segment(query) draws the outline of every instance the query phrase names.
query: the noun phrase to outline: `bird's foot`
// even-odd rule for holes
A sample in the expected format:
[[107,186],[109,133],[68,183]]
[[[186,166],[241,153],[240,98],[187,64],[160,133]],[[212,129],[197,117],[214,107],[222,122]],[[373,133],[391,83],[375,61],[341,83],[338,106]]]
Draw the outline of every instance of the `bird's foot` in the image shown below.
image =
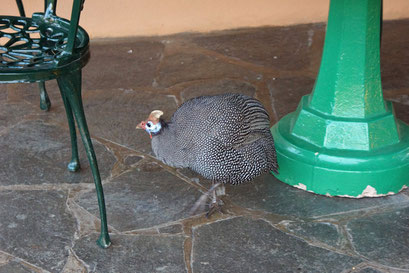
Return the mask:
[[216,196],[224,196],[225,194],[225,186],[221,184],[221,185],[215,188],[215,192]]
[[217,183],[212,185],[212,187],[197,200],[194,205],[190,211],[191,216],[192,215],[199,211],[203,211],[206,204],[206,200],[211,199],[211,203],[209,205],[209,209],[206,215],[208,217],[216,211],[221,211],[220,209],[223,204],[223,201],[219,198],[216,196],[224,195],[224,186],[219,183]]
[[223,209],[224,202],[219,198],[216,198],[216,200],[211,200],[213,201],[209,204],[209,208],[206,214],[207,219],[208,218],[215,212],[219,212],[223,213],[224,212]]

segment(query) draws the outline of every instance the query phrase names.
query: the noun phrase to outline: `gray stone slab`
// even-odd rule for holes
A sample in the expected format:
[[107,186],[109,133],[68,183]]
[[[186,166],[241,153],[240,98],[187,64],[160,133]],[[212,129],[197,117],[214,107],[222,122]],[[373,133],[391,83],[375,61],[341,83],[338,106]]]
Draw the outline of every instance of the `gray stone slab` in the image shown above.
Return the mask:
[[[392,95],[394,97],[392,98],[390,97],[386,99],[393,101],[393,108],[395,112],[396,118],[397,118],[407,124],[409,124],[409,100],[405,101],[403,101],[403,99],[401,97]],[[406,92],[409,94],[409,89],[407,90],[403,91]],[[409,97],[405,98],[408,99],[409,99]],[[405,95],[403,96],[407,96],[409,95]],[[399,91],[403,92],[400,90],[399,90]],[[388,95],[391,96],[391,94]]]
[[[68,129],[68,125],[64,106],[56,80],[52,80],[45,82],[46,88],[51,104],[49,111],[44,111],[40,109],[40,99],[38,83],[31,83],[9,84],[7,86],[8,93],[7,100],[10,104],[14,104],[21,113],[28,113],[24,116],[20,116],[18,120],[20,122],[25,119],[32,119],[34,118],[43,120],[45,122],[59,125]],[[6,115],[6,119],[12,119],[14,116]]]
[[68,256],[68,252],[66,248],[71,246],[74,236],[76,225],[75,221],[72,216],[67,210],[66,203],[67,193],[60,191],[2,191],[0,194],[0,223],[0,250],[4,251],[12,255],[51,272],[59,272],[63,268]]
[[98,235],[94,235],[77,240],[73,249],[76,254],[87,266],[89,273],[96,272],[101,273],[108,272],[106,273],[118,272],[122,273],[153,272],[186,272],[184,261],[183,246],[184,238],[178,235],[170,236],[123,235],[112,235],[111,237],[113,244],[109,249],[100,249],[95,244]]
[[355,250],[369,259],[388,266],[405,269],[409,269],[409,208],[405,208],[372,215],[367,217],[364,217],[351,221],[347,226]]
[[[125,231],[146,228],[189,217],[189,212],[196,200],[200,197],[200,193],[191,186],[175,176],[164,170],[159,167],[155,169],[135,170],[124,174],[114,179],[111,183],[104,185],[105,198],[107,206],[107,212],[110,225],[121,231]],[[97,205],[95,201],[95,192],[93,191],[79,196],[77,202],[83,207],[94,214],[98,216]]]
[[409,196],[409,188],[405,189],[401,192],[404,194],[408,196]]
[[176,225],[172,225],[161,228],[159,228],[159,232],[161,233],[170,234],[175,234],[182,233],[183,229],[182,230],[182,225],[178,224],[174,224]]
[[291,222],[286,225],[287,230],[294,233],[298,236],[311,240],[314,242],[318,242],[326,244],[336,248],[341,246],[341,241],[342,237],[339,232],[337,226],[331,223],[323,222]]
[[[279,118],[295,110],[302,95],[310,93],[320,62],[326,24],[245,29],[205,34],[186,34],[167,37],[137,38],[91,43],[91,61],[83,70],[83,92],[88,122],[92,124],[91,135],[146,153],[151,153],[149,136],[144,132],[135,130],[135,125],[153,110],[158,108],[165,111],[165,118],[169,118],[177,108],[175,98],[183,100],[204,94],[235,92],[253,94],[265,103],[273,121],[276,113]],[[228,196],[239,206],[274,213],[288,217],[286,226],[294,236],[278,231],[264,221],[248,220],[230,220],[208,224],[194,229],[194,272],[252,272],[337,272],[397,272],[397,267],[406,268],[398,272],[408,272],[407,263],[407,209],[398,209],[408,205],[409,189],[398,195],[385,198],[355,200],[319,196],[290,187],[270,177],[258,179],[252,183],[226,189]],[[183,230],[179,220],[185,217],[200,193],[178,178],[166,172],[159,165],[140,162],[139,156],[125,158],[125,166],[119,165],[115,172],[139,168],[108,182],[105,186],[110,188],[107,202],[109,224],[121,231],[156,226],[151,230],[141,230],[140,233],[161,232],[156,236],[132,235],[112,235],[113,245],[107,250],[100,249],[95,243],[98,234],[75,240],[76,223],[65,208],[66,193],[39,191],[0,191],[0,251],[6,251],[16,257],[11,260],[6,253],[0,259],[0,272],[37,272],[40,266],[51,273],[76,268],[79,273],[82,266],[64,266],[67,259],[74,263],[87,262],[90,272],[186,272],[183,256]],[[87,160],[82,151],[83,172],[71,174],[66,169],[70,154],[70,141],[65,113],[56,81],[49,81],[46,86],[53,105],[48,113],[39,109],[39,92],[37,84],[0,85],[0,186],[26,188],[43,183],[75,183],[92,182]],[[407,20],[384,21],[381,60],[384,97],[394,101],[397,117],[409,123],[408,38],[409,24]],[[348,223],[355,250],[369,259],[364,262],[326,250],[322,243],[339,248],[339,236],[333,224],[312,222],[313,217],[320,221],[357,219]],[[108,177],[116,158],[102,145],[94,141],[103,178]],[[79,203],[98,216],[95,191],[79,197]],[[185,170],[180,172],[206,187],[211,184],[195,173]],[[95,227],[92,221],[81,231],[86,234]],[[68,250],[74,243],[77,257],[68,255]],[[248,214],[259,217],[260,213],[246,210]],[[308,244],[299,237],[307,237],[314,246]],[[31,267],[19,258],[38,267]],[[169,38],[170,43],[158,41]],[[339,265],[345,262],[345,269]],[[371,216],[366,213],[378,213]]]
[[17,104],[15,103],[11,103],[1,102],[0,113],[0,133],[10,127],[22,121],[26,115],[33,113],[33,108],[28,105],[24,103]]
[[217,32],[207,35],[201,35],[192,41],[199,45],[228,56],[259,65],[276,68],[282,70],[299,70],[306,69],[310,66],[312,54],[312,46],[314,42],[319,42],[319,48],[322,47],[323,37],[325,30],[325,24],[307,24],[288,27],[267,27],[263,28],[235,30],[227,32]]
[[[29,103],[34,106],[38,107],[39,112],[41,112],[39,107],[40,103],[40,91],[38,83],[16,83],[12,84],[7,84],[7,100],[9,103],[24,102]],[[53,105],[60,101],[62,106],[62,101],[58,86],[56,80],[46,81],[46,89],[52,104]]]
[[138,156],[130,155],[132,156],[127,156],[124,161],[125,164],[129,166],[131,166],[139,162],[142,158],[143,157]]
[[[81,166],[81,170],[74,173],[67,171],[67,165],[71,159],[71,147],[68,129],[64,130],[56,126],[44,123],[38,120],[23,122],[9,129],[7,132],[0,136],[0,163],[0,185],[13,185],[22,184],[27,185],[61,183],[94,183],[86,154],[79,136],[78,142]],[[102,179],[108,177],[116,159],[104,146],[94,141],[94,148],[98,159],[99,167]]]
[[346,269],[352,269],[352,267],[360,262],[360,259],[336,253],[325,249],[312,246],[308,244],[304,241],[280,231],[276,229],[266,222],[261,220],[253,220],[241,217],[205,225],[198,228],[194,229],[193,254],[193,272],[234,272],[236,273],[245,272],[340,272]]
[[2,103],[6,102],[7,98],[7,84],[0,84],[0,102]]
[[146,92],[142,92],[131,90],[101,90],[89,91],[84,99],[84,106],[90,131],[95,135],[125,146],[129,148],[136,149],[142,152],[151,152],[149,135],[142,130],[135,129],[136,125],[141,121],[146,119],[153,110],[162,110],[164,113],[163,119],[169,119],[177,107],[175,99],[169,96]]
[[184,168],[182,169],[177,169],[178,172],[184,176],[190,179],[191,182],[206,186],[211,186],[212,184],[211,180],[209,180],[203,177],[197,173],[192,170],[188,168]]
[[36,273],[36,271],[31,270],[31,269],[24,266],[20,263],[13,261],[10,262],[4,265],[0,266],[0,273]]
[[382,86],[384,90],[391,89],[409,88],[409,75],[408,71],[409,63],[409,39],[408,35],[401,35],[409,32],[409,19],[403,20],[385,21],[383,24],[381,54]]
[[366,268],[365,268],[359,271],[356,272],[361,273],[384,273],[388,272],[388,273],[392,271],[387,270],[389,271],[383,271],[369,267],[368,267]]
[[137,86],[151,86],[164,48],[163,43],[150,40],[132,39],[125,39],[110,43],[103,43],[99,42],[91,43],[91,58],[89,63],[83,70],[83,88],[88,90],[118,88],[133,88]]
[[181,91],[181,96],[184,101],[196,97],[206,95],[214,95],[226,93],[239,93],[244,94],[248,96],[253,97],[256,91],[256,87],[246,82],[227,79],[220,80],[212,81],[207,81],[192,85],[186,88]]
[[408,196],[402,193],[391,196],[376,198],[364,198],[358,199],[334,197],[329,197],[308,192],[292,187],[278,180],[270,174],[266,174],[257,178],[252,182],[236,186],[230,186],[226,187],[226,192],[234,203],[244,207],[257,210],[261,210],[277,214],[297,217],[301,218],[318,217],[329,215],[351,212],[356,210],[371,209],[396,205],[401,205],[409,202]]
[[170,87],[175,85],[192,81],[226,78],[231,78],[246,81],[256,81],[261,76],[257,73],[252,71],[247,68],[235,65],[224,61],[214,56],[212,56],[185,51],[166,56],[162,60],[156,83],[158,87]]
[[295,111],[303,95],[310,94],[313,90],[315,80],[311,78],[307,77],[292,77],[288,78],[272,78],[268,80],[268,87],[271,101],[273,102],[273,106],[278,117],[280,119],[287,114],[291,112]]

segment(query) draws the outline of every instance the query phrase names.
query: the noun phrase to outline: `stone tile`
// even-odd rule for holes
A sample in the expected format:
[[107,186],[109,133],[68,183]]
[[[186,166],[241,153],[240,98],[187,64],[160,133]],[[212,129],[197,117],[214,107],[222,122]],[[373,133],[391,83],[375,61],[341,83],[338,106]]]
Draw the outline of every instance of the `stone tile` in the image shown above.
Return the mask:
[[186,52],[178,52],[163,58],[155,85],[159,87],[170,87],[175,85],[192,81],[227,78],[244,81],[256,81],[261,76],[255,72],[251,71],[247,68],[238,66],[224,61],[217,57],[201,54],[194,52],[184,51]]
[[323,222],[289,222],[286,226],[287,230],[295,234],[304,238],[308,238],[308,239],[316,242],[320,242],[334,247],[340,247],[341,239],[337,226],[331,223]]
[[[27,116],[34,115],[40,115],[46,113],[40,109],[39,105],[40,99],[39,92],[37,84],[28,84],[0,84],[1,89],[0,92],[0,101],[1,105],[0,110],[0,131],[6,128],[14,125],[24,120]],[[65,118],[65,112],[63,117]]]
[[[7,98],[8,102],[26,102],[31,104],[35,106],[39,109],[40,101],[40,93],[38,83],[17,83],[15,84],[7,84]],[[52,105],[57,102],[63,105],[62,101],[58,86],[56,80],[45,81],[47,94],[49,95]]]
[[[44,123],[38,120],[23,122],[13,127],[7,132],[0,136],[0,161],[4,163],[0,165],[0,185],[9,185],[26,184],[24,185],[63,183],[93,183],[92,176],[88,161],[81,140],[78,140],[81,166],[81,170],[75,173],[69,172],[66,167],[71,158],[71,147],[69,134],[69,130],[64,130],[56,126]],[[94,141],[94,147],[97,157],[99,163],[99,167],[102,179],[108,177],[115,161],[115,157],[102,145]]]
[[[83,70],[83,94],[91,135],[146,153],[151,153],[149,136],[144,132],[134,130],[135,126],[154,109],[163,109],[167,120],[177,108],[176,98],[166,95],[167,91],[182,101],[195,96],[228,92],[238,92],[256,96],[267,103],[269,114],[273,107],[279,118],[296,109],[302,95],[311,93],[320,62],[325,29],[325,23],[298,26],[257,28],[225,31],[207,34],[186,34],[173,36],[169,44],[157,42],[167,37],[139,38],[92,42],[90,63]],[[292,235],[281,232],[264,221],[239,218],[210,223],[194,229],[193,272],[271,272],[272,268],[277,272],[397,272],[397,267],[408,269],[407,262],[408,207],[409,189],[391,197],[360,200],[324,197],[293,188],[266,175],[251,183],[225,189],[228,196],[235,204],[251,209],[275,213],[279,219],[289,217],[286,227]],[[74,259],[76,263],[86,262],[89,272],[186,272],[183,249],[184,237],[180,220],[188,216],[188,212],[201,193],[152,161],[134,155],[124,159],[128,172],[105,183],[109,225],[120,231],[154,228],[146,232],[160,231],[159,235],[112,235],[113,245],[107,250],[100,249],[95,243],[98,233],[79,239],[75,238],[77,225],[72,215],[66,211],[66,192],[55,191],[0,191],[0,272],[37,272],[41,267],[50,272],[59,272],[73,268],[80,272],[81,266],[65,266],[67,260]],[[67,121],[56,81],[46,82],[52,106],[49,112],[39,110],[38,84],[0,84],[0,186],[24,184],[26,188],[44,183],[77,183],[92,182],[87,159],[81,151],[83,171],[74,175],[65,170],[71,153]],[[394,101],[397,117],[409,124],[408,35],[409,19],[384,22],[381,63],[384,94],[386,98]],[[321,222],[331,219],[346,221],[356,250],[369,260],[356,259],[326,250],[323,243],[339,249],[341,237],[334,224],[312,221],[318,217]],[[103,178],[108,178],[116,158],[102,145],[95,141],[96,151]],[[95,191],[78,196],[76,202],[98,216]],[[187,170],[178,171],[208,188],[211,182]],[[86,235],[95,228],[93,221],[84,221]],[[75,244],[75,254],[69,255],[69,248]],[[301,239],[306,237],[310,240],[310,245]],[[17,258],[10,259],[6,252]]]
[[75,231],[76,225],[75,221],[72,216],[67,210],[66,203],[67,196],[66,192],[58,191],[2,191],[0,194],[0,223],[0,250],[4,251],[12,255],[51,272],[59,272],[63,267],[68,256],[68,252],[66,248],[71,246]]
[[382,264],[396,268],[409,269],[409,239],[408,235],[409,231],[409,208],[405,208],[392,211],[385,212],[357,219],[350,222],[347,226],[354,247],[357,252],[371,260],[375,261]]
[[312,246],[308,244],[304,241],[280,231],[276,229],[264,221],[260,220],[253,220],[245,218],[235,218],[229,220],[221,221],[199,227],[194,229],[193,256],[193,272],[233,272],[237,273],[244,272],[271,272],[272,268],[276,272],[340,272],[346,269],[352,269],[352,267],[360,262],[360,259],[336,253],[325,249]]
[[383,271],[369,267],[368,267],[366,268],[365,268],[359,271],[356,272],[361,273],[384,273],[388,272],[388,273],[391,271]]
[[131,90],[117,90],[96,90],[88,92],[84,100],[84,107],[87,117],[88,126],[93,135],[118,143],[129,148],[148,153],[151,151],[150,140],[149,135],[142,130],[135,129],[136,125],[141,121],[147,119],[152,110],[163,110],[165,119],[169,119],[176,109],[177,105],[173,97],[164,95],[159,95],[154,93],[142,92]]
[[395,112],[397,118],[407,124],[409,124],[409,102],[408,104],[404,103],[394,102],[393,105]]
[[175,234],[182,233],[183,229],[182,230],[182,225],[178,224],[174,224],[176,225],[172,225],[161,228],[159,228],[159,232],[161,233],[170,234]]
[[295,188],[279,181],[270,174],[266,174],[257,178],[252,182],[235,186],[227,185],[226,192],[232,201],[238,205],[255,210],[261,210],[277,214],[291,216],[300,218],[321,217],[327,215],[343,213],[363,209],[375,208],[384,206],[401,205],[406,202],[409,206],[409,199],[407,195],[401,193],[396,195],[377,198],[366,198],[356,199],[336,197],[329,197],[308,192]]
[[14,125],[22,121],[26,115],[33,113],[33,108],[26,104],[22,103],[18,104],[12,103],[1,103],[0,112],[0,135],[3,130],[5,130],[9,127]]
[[402,193],[408,196],[409,196],[409,188],[405,188],[407,189],[402,190]]
[[133,88],[137,86],[151,86],[164,48],[164,44],[148,39],[144,40],[138,39],[125,39],[113,42],[91,42],[91,57],[90,62],[83,68],[83,88],[88,90],[122,88]]
[[303,96],[309,94],[313,91],[313,87],[316,80],[308,77],[292,77],[290,78],[273,78],[269,80],[268,85],[269,92],[271,97],[271,101],[273,102],[273,106],[278,117],[280,119],[287,114],[295,111],[302,97]]
[[[311,51],[316,47],[312,45],[317,42],[319,43],[318,48],[322,47],[325,28],[325,24],[307,24],[288,27],[270,27],[249,29],[233,30],[226,32],[216,32],[211,34],[199,36],[192,40],[200,46],[216,51],[221,54],[251,63],[274,68],[280,70],[298,70],[309,69],[312,62],[310,57],[316,57]],[[321,54],[319,49],[318,58]]]
[[142,158],[143,157],[138,156],[130,155],[132,156],[127,156],[124,161],[125,164],[129,166],[131,166],[139,162]]
[[381,72],[383,89],[390,89],[409,88],[409,39],[408,35],[401,35],[409,32],[409,19],[401,20],[385,21],[383,25],[381,51]]
[[[14,105],[17,110],[25,114],[25,116],[18,116],[13,118],[15,119],[19,118],[18,121],[21,121],[22,119],[35,117],[49,123],[57,124],[68,129],[68,124],[65,110],[56,80],[46,81],[46,88],[51,104],[49,111],[44,111],[40,109],[40,103],[39,88],[37,83],[8,84],[8,99],[9,105]],[[7,119],[11,119],[11,116],[6,114]]]
[[192,183],[199,186],[200,187],[201,186],[207,189],[210,189],[212,185],[212,181],[203,177],[197,173],[190,169],[186,168],[184,169],[177,169],[177,172],[183,176],[187,179]]
[[5,84],[0,84],[0,102],[2,103],[6,101],[7,99],[7,86],[9,85]]
[[24,266],[20,263],[13,261],[10,262],[4,265],[0,265],[0,273],[36,273],[36,271],[31,270],[31,269]]
[[[110,225],[121,231],[126,231],[147,228],[189,217],[189,212],[196,200],[200,197],[200,193],[183,181],[170,173],[160,168],[152,170],[134,170],[124,174],[114,179],[111,183],[104,185],[104,190],[107,207],[107,215]],[[98,210],[94,191],[82,195],[77,198],[78,204],[94,214],[98,216]]]
[[178,235],[170,236],[123,235],[112,235],[111,237],[113,244],[109,249],[103,249],[96,247],[95,242],[98,235],[94,235],[77,240],[73,249],[78,257],[87,264],[88,273],[96,272],[100,273],[109,272],[133,273],[142,272],[186,272],[184,261],[183,246],[184,238]]
[[214,95],[226,93],[239,93],[247,95],[253,97],[256,91],[256,87],[246,82],[227,79],[221,79],[223,80],[209,81],[205,81],[198,84],[195,84],[186,88],[181,91],[181,96],[184,101],[196,97],[206,95]]

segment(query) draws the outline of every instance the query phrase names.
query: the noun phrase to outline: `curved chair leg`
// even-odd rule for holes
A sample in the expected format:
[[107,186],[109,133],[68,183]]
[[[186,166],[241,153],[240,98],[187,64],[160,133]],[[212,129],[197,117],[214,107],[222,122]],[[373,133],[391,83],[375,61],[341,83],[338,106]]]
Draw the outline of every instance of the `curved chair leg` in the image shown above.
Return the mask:
[[89,133],[83,108],[81,93],[81,70],[78,70],[62,76],[57,79],[63,99],[67,100],[66,108],[68,105],[72,109],[67,111],[67,115],[70,112],[74,114],[78,127],[86,152],[89,161],[93,176],[97,193],[101,224],[101,233],[97,242],[102,248],[106,248],[111,244],[108,232],[107,222],[103,189],[97,163],[97,161],[91,140]]
[[42,80],[40,83],[39,81],[40,97],[40,108],[45,111],[48,111],[50,108],[51,104],[50,100],[46,91],[45,84],[44,80],[43,82]]
[[65,107],[66,113],[67,118],[69,126],[72,151],[72,155],[70,163],[68,165],[68,170],[72,172],[75,172],[80,169],[80,163],[78,153],[77,141],[77,137],[74,118],[70,102],[69,101],[64,92],[63,92],[61,86],[60,88],[61,96]]

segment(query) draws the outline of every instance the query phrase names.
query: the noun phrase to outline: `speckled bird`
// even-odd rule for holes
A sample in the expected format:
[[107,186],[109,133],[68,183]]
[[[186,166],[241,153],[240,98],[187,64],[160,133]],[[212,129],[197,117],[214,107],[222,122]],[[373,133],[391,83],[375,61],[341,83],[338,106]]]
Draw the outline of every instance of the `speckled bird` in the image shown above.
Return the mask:
[[[145,130],[150,136],[152,140],[152,149],[156,157],[167,165],[179,168],[189,168],[204,177],[213,181],[213,185],[207,195],[212,194],[208,215],[216,209],[220,209],[221,202],[216,195],[216,188],[224,183],[229,183],[235,185],[251,180],[263,173],[271,171],[278,173],[278,167],[273,137],[270,132],[270,122],[268,113],[259,101],[246,95],[229,93],[220,95],[196,97],[185,102],[178,108],[171,118],[170,122],[165,122],[161,117],[164,113],[159,110],[152,111],[147,120],[140,122],[136,128]],[[194,207],[194,211],[198,206],[199,202]]]

